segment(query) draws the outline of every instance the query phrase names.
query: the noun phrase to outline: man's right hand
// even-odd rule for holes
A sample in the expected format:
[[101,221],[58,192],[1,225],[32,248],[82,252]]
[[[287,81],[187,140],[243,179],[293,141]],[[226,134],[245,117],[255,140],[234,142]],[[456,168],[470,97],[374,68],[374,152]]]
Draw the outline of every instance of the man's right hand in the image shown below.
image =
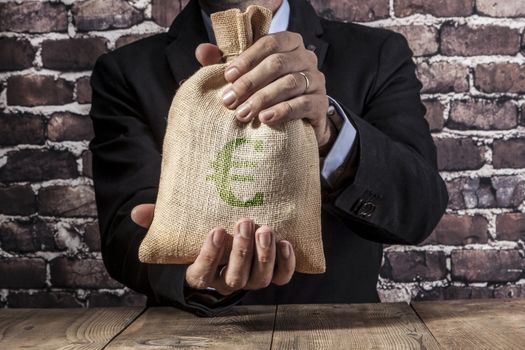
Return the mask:
[[[295,269],[295,255],[291,244],[284,240],[277,242],[271,228],[267,226],[257,227],[251,219],[241,219],[236,223],[234,228],[232,248],[229,257],[223,257],[227,232],[222,228],[214,228],[208,235],[197,258],[186,270],[186,281],[189,286],[196,289],[214,288],[223,295],[228,295],[240,289],[253,290],[264,288],[270,284],[283,285],[289,282]],[[141,204],[132,209],[131,218],[136,224],[148,229],[153,219],[154,204]],[[222,260],[227,261],[227,265],[221,265]]]

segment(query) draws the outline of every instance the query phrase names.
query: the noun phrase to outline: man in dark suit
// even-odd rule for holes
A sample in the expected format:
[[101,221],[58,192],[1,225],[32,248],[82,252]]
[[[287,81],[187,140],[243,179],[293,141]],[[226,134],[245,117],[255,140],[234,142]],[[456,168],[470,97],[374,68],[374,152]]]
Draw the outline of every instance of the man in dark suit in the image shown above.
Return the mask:
[[[306,0],[231,0],[223,1],[191,0],[166,33],[155,35],[101,56],[95,66],[91,81],[93,92],[91,115],[96,133],[89,146],[93,154],[93,170],[102,241],[102,255],[110,275],[132,289],[147,295],[150,304],[172,305],[203,315],[214,315],[235,304],[324,303],[378,302],[376,286],[382,255],[382,244],[417,244],[428,236],[443,214],[448,198],[444,184],[437,171],[436,154],[420,98],[421,85],[416,77],[412,54],[404,37],[391,31],[320,19]],[[196,262],[184,265],[151,265],[138,262],[138,248],[151,222],[159,182],[162,145],[170,103],[179,85],[202,65],[217,63],[221,58],[209,22],[209,13],[231,7],[243,7],[256,2],[273,10],[274,18],[269,34],[233,60],[225,74],[226,80],[233,83],[222,99],[242,123],[257,117],[264,123],[274,125],[298,118],[306,118],[315,130],[322,162],[321,171],[323,197],[322,216],[323,241],[327,265],[326,273],[318,275],[293,273],[295,265],[293,247],[286,241],[276,242],[271,227],[259,227],[247,217],[236,224],[232,251],[225,265],[220,265],[225,231],[221,228],[212,228]]]

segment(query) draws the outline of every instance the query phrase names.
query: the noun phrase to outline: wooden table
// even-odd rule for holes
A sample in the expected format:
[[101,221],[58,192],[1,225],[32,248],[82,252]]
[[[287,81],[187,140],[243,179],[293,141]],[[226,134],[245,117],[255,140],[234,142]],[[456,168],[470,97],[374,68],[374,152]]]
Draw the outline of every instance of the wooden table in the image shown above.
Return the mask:
[[146,308],[38,309],[0,309],[0,349],[179,349],[373,349],[525,349],[525,299],[508,300],[470,300],[383,304],[351,304],[252,306],[236,306],[227,315],[210,318],[201,318],[174,308],[162,307]]

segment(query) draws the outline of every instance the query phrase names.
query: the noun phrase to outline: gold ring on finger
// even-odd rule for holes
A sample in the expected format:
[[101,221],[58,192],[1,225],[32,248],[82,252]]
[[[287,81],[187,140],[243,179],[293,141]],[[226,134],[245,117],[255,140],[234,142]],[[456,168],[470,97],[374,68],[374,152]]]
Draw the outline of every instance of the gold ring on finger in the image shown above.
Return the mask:
[[303,76],[305,80],[306,84],[305,88],[303,92],[303,94],[306,94],[308,89],[309,89],[310,83],[308,76],[303,72],[299,72],[299,74]]

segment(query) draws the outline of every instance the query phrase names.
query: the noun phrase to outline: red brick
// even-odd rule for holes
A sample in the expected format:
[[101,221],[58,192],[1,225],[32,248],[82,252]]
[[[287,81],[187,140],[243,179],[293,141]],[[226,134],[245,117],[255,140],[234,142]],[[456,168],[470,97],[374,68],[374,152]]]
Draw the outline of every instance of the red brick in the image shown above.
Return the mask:
[[445,278],[446,274],[445,261],[445,256],[443,252],[417,251],[398,252],[392,251],[385,253],[385,263],[382,269],[381,275],[386,278],[396,281],[403,282],[410,282],[420,280],[439,280]]
[[499,100],[471,99],[465,100],[460,100],[452,101],[451,106],[450,116],[447,122],[447,127],[452,129],[469,130],[475,129],[482,130],[508,130],[516,127],[518,118],[518,107],[511,101]]
[[435,131],[442,131],[444,124],[444,116],[445,106],[438,100],[428,100],[423,102],[427,111],[425,117],[429,124],[430,131],[434,132]]
[[0,71],[4,71],[19,70],[31,67],[36,51],[32,46],[28,40],[16,38],[5,38],[0,38]]
[[473,13],[474,5],[474,0],[443,0],[439,1],[431,0],[396,0],[394,3],[394,7],[395,15],[399,17],[409,16],[415,14],[429,14],[438,17],[459,17],[468,16]]
[[445,24],[442,28],[441,33],[441,51],[444,55],[453,56],[499,55],[514,55],[518,53],[520,49],[520,35],[518,30],[507,27],[490,25],[486,25],[475,28],[464,25]]
[[350,21],[366,22],[389,17],[389,0],[370,0],[366,1],[352,0],[343,1],[337,0],[308,0],[316,10],[319,15],[328,19],[332,19]]
[[88,116],[85,116],[74,114],[67,112],[58,112],[52,114],[48,124],[47,132],[49,140],[54,141],[72,141],[91,140],[93,137],[93,128],[91,120]]
[[47,223],[41,220],[32,218],[31,220],[23,219],[8,221],[0,224],[0,242],[4,251],[19,253],[25,253],[39,251],[45,251],[56,250],[56,246],[54,240],[54,233],[52,227]]
[[446,214],[442,219],[434,231],[424,243],[425,244],[463,245],[470,244],[487,243],[489,238],[488,231],[488,221],[485,217],[478,215],[473,216],[450,214]]
[[50,264],[51,279],[53,286],[58,287],[89,288],[121,288],[122,285],[110,277],[105,268],[102,260],[88,258],[80,260],[77,260],[64,257],[59,257],[52,260]]
[[496,196],[496,206],[506,208],[515,208],[519,206],[525,199],[525,180],[524,180],[518,176],[493,176],[491,180]]
[[523,272],[524,266],[524,260],[517,250],[456,250],[451,252],[451,265],[452,279],[470,282],[505,282],[518,280]]
[[497,298],[521,298],[525,297],[525,287],[522,283],[522,285],[505,285],[497,287],[494,290],[494,297]]
[[434,26],[411,25],[409,26],[394,26],[387,28],[400,33],[405,36],[415,56],[428,56],[436,54],[439,48],[438,37],[438,31]]
[[7,103],[10,105],[33,106],[42,105],[62,105],[73,101],[73,91],[74,87],[73,83],[61,78],[56,79],[52,76],[36,75],[24,75],[20,76],[11,76],[7,82]]
[[512,63],[491,63],[489,64],[483,64],[476,66],[475,73],[475,86],[481,91],[491,93],[497,92],[514,93],[525,93],[525,65],[520,65]]
[[91,251],[100,251],[101,249],[99,226],[98,221],[94,221],[94,222],[86,224],[84,228],[84,241]]
[[9,115],[0,115],[0,140],[0,145],[11,146],[22,144],[43,144],[45,140],[44,129],[44,119],[40,116],[28,114],[11,114]]
[[172,23],[175,18],[181,11],[182,7],[179,1],[163,0],[152,0],[152,18],[154,22],[163,27],[169,27]]
[[31,187],[27,185],[20,186],[16,186],[0,187],[0,213],[8,215],[30,215],[36,211],[36,197]]
[[127,45],[144,38],[148,37],[152,35],[151,33],[144,33],[142,34],[132,34],[124,35],[118,38],[115,44],[117,48]]
[[18,291],[18,292],[9,292],[7,304],[9,308],[74,308],[83,306],[81,302],[76,299],[73,293],[69,292],[52,291],[32,292]]
[[92,93],[92,91],[90,83],[90,77],[81,77],[83,78],[79,78],[76,82],[76,99],[78,103],[82,104],[87,103],[91,103]]
[[145,295],[130,291],[124,293],[124,295],[117,294],[105,292],[98,292],[94,291],[90,293],[88,299],[88,303],[89,307],[107,307],[130,306],[145,306],[147,299]]
[[89,151],[85,151],[82,155],[82,173],[83,175],[91,178],[93,177],[92,168],[92,155],[90,151],[88,150]]
[[74,39],[50,40],[45,40],[42,44],[42,57],[43,67],[53,69],[66,71],[91,70],[97,58],[107,51],[107,40],[100,38],[76,38]]
[[0,3],[0,31],[23,32],[35,33],[58,32],[66,32],[68,24],[67,15],[67,10],[65,4],[54,2],[28,1],[24,1],[19,4],[14,2]]
[[0,288],[40,288],[45,287],[46,273],[46,265],[44,260],[39,258],[33,258],[29,259],[23,258],[7,258],[0,261]]
[[465,92],[469,90],[468,77],[468,68],[465,66],[444,62],[438,62],[430,64],[424,62],[418,66],[417,72],[419,78],[423,84],[422,93],[437,93],[460,92]]
[[499,214],[496,219],[496,231],[497,239],[500,240],[516,241],[520,240],[525,241],[525,213],[506,213],[502,214]]
[[34,181],[40,181],[52,179],[62,179],[73,178],[78,176],[77,166],[75,157],[70,153],[66,151],[43,150],[35,149],[24,149],[16,151],[7,152],[7,163],[2,167],[0,167],[0,181],[7,182]]
[[42,188],[39,190],[38,199],[39,212],[41,215],[71,217],[93,217],[97,215],[94,191],[92,187],[83,185],[74,187],[66,186],[60,186],[56,185]]
[[481,168],[484,162],[483,149],[476,145],[474,141],[470,139],[449,139],[441,138],[439,139],[435,139],[435,143],[438,151],[438,166],[440,170],[452,171],[457,170],[473,170]]
[[492,298],[494,290],[489,287],[482,287],[460,286],[449,286],[445,287],[438,287],[427,290],[421,289],[418,293],[414,299],[415,301],[436,300],[446,300],[469,299],[481,299]]
[[493,297],[493,289],[489,287],[485,287],[455,286],[448,286],[444,291],[444,299],[448,300],[467,299],[485,299]]
[[525,168],[525,138],[517,138],[519,139],[499,140],[495,140],[493,147],[493,164],[495,168]]
[[447,189],[449,195],[448,208],[454,210],[477,208],[484,208],[491,207],[496,203],[490,178],[477,178],[462,177],[446,181]]
[[449,198],[448,208],[454,210],[478,208],[510,207],[514,206],[522,200],[525,199],[522,182],[516,177],[508,176],[510,177],[480,178],[475,177],[473,178],[464,177],[446,181]]
[[477,0],[476,7],[478,12],[483,15],[494,17],[525,17],[525,8],[523,0]]
[[143,21],[143,13],[132,6],[127,1],[121,0],[88,0],[74,3],[72,11],[75,25],[79,31],[83,31],[104,30],[118,28],[128,28]]

